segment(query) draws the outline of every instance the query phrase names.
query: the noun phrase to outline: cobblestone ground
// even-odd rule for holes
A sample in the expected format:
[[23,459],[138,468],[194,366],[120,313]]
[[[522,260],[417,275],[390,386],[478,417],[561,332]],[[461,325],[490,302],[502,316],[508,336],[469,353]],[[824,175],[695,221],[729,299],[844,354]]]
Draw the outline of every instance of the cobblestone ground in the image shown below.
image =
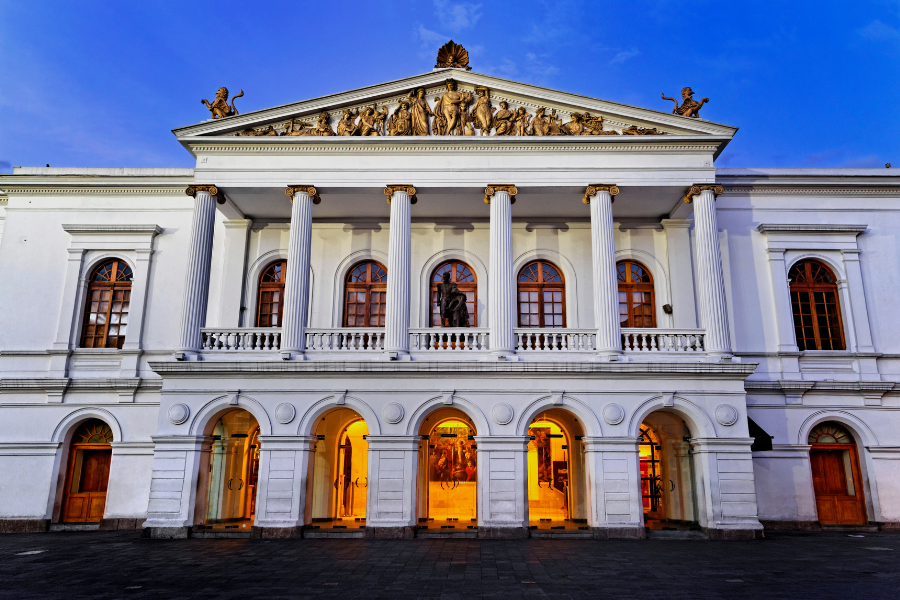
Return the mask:
[[154,541],[141,539],[136,531],[0,535],[0,598],[225,598],[229,599],[330,598],[632,598],[644,600],[683,598],[900,599],[900,534],[872,533],[770,533],[764,542],[727,542],[659,540],[638,541],[542,540],[491,541],[467,540],[212,540]]

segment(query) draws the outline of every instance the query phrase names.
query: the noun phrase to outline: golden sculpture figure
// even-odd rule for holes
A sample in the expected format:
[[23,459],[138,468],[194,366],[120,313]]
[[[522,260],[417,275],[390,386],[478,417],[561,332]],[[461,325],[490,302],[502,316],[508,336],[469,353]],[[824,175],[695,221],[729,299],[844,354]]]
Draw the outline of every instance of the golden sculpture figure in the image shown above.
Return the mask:
[[338,123],[337,132],[337,136],[351,136],[358,135],[358,128],[354,121],[359,115],[359,109],[355,112],[350,109],[344,109],[342,117]]
[[[336,135],[329,123],[330,119],[327,112],[322,111],[315,127],[305,122],[301,122],[295,123],[293,118],[288,126],[284,135],[287,136],[334,136]],[[294,128],[297,124],[301,129],[295,131]]]
[[374,113],[375,125],[377,131],[379,135],[384,136],[386,135],[385,124],[388,118],[388,110],[387,106],[382,106],[380,111],[376,110],[373,104]]
[[360,113],[358,127],[359,136],[379,136],[378,125],[379,125],[378,120],[377,113],[375,109],[375,105],[363,108]]
[[475,91],[478,98],[475,104],[473,112],[474,127],[480,130],[482,136],[489,136],[492,128],[494,108],[492,107],[490,98],[489,91],[486,87],[476,87]]
[[637,126],[633,125],[622,129],[622,135],[665,135],[665,132],[660,131],[655,128],[641,128]]
[[531,117],[524,107],[519,107],[515,112],[515,135],[520,136],[524,136],[529,135]]
[[388,120],[388,134],[391,136],[406,136],[411,135],[411,115],[408,109],[408,104],[405,100],[400,100],[397,108]]
[[567,131],[565,130],[560,118],[556,115],[556,110],[554,109],[548,118],[547,129],[547,135],[555,136],[562,135],[567,135]]
[[411,135],[420,136],[427,136],[429,133],[429,126],[428,117],[433,115],[432,111],[425,100],[425,90],[421,88],[417,90],[411,90],[407,96],[409,103],[412,122]]
[[570,116],[570,121],[563,125],[562,129],[566,135],[583,135],[585,130],[582,113],[574,112]]
[[544,136],[548,135],[549,119],[544,116],[545,108],[541,107],[536,110],[535,115],[531,118],[531,123],[528,130],[528,135],[539,136]]
[[472,94],[469,92],[463,92],[460,104],[462,126],[463,130],[463,135],[468,136],[474,136],[475,134],[473,126],[473,116],[469,109],[473,100]]
[[674,98],[667,97],[663,94],[661,95],[662,99],[673,101],[675,106],[671,114],[677,114],[688,117],[699,118],[699,111],[703,105],[710,100],[704,97],[699,103],[693,99],[694,92],[690,87],[684,87],[681,92],[683,101],[680,107]]
[[500,102],[500,109],[495,113],[493,125],[496,136],[506,135],[510,135],[514,132],[515,128],[513,121],[514,113],[508,110],[508,103],[504,101]]
[[447,90],[439,99],[436,105],[434,113],[441,115],[446,122],[445,129],[441,128],[441,135],[462,135],[462,129],[460,115],[460,104],[462,100],[462,96],[457,90],[457,83],[453,80],[448,78],[445,82]]
[[277,136],[278,134],[272,125],[270,125],[266,128],[261,130],[249,129],[242,131],[237,134],[240,136],[254,136],[258,137],[263,136]]
[[468,53],[461,45],[457,44],[451,40],[440,48],[438,52],[435,68],[463,68],[467,70],[471,70]]
[[216,94],[215,100],[211,103],[204,99],[200,101],[211,111],[213,119],[223,118],[232,116],[236,116],[239,114],[234,105],[236,98],[243,96],[243,90],[232,98],[230,107],[228,103],[229,93],[227,87],[220,87]]

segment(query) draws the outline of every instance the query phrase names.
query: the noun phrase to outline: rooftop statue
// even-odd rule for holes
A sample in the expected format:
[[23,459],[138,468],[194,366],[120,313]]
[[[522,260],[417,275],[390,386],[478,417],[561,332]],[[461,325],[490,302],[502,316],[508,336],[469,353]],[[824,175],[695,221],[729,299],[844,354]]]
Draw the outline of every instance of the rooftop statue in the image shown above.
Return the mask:
[[468,53],[461,45],[457,44],[451,40],[440,48],[438,52],[435,68],[463,68],[467,70],[471,70]]
[[672,101],[676,104],[671,114],[677,114],[688,117],[699,118],[699,111],[702,106],[710,100],[704,97],[699,103],[693,99],[694,92],[690,87],[684,87],[681,92],[683,100],[680,107],[674,98],[667,97],[663,94],[661,95],[662,99]]
[[223,118],[232,116],[236,116],[239,114],[234,105],[235,99],[244,95],[243,90],[232,98],[230,107],[228,103],[229,92],[226,87],[220,87],[216,94],[215,100],[211,103],[204,99],[200,101],[211,111],[213,119]]

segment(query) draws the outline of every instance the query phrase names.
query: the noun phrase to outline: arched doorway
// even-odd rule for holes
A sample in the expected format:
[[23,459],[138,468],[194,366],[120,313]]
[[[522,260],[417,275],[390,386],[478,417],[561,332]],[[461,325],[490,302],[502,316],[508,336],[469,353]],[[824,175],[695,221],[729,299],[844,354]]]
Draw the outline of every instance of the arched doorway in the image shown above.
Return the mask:
[[320,418],[315,429],[316,440],[313,469],[310,510],[311,527],[315,529],[361,529],[365,527],[367,508],[368,470],[368,428],[362,417],[352,409],[338,408],[327,413]]
[[640,468],[640,483],[645,527],[652,530],[689,530],[698,528],[698,514],[692,449],[690,443],[691,433],[686,423],[675,414],[659,411],[647,416],[641,425],[638,441]]
[[242,408],[225,412],[215,423],[210,434],[213,439],[207,461],[206,498],[203,528],[208,529],[236,530],[249,533],[255,515],[259,470],[260,451],[258,422],[252,414]]
[[61,521],[65,523],[93,523],[100,522],[104,515],[112,451],[111,446],[113,435],[109,425],[98,419],[90,419],[82,424],[75,432],[71,441],[67,466]]
[[477,445],[474,438],[477,433],[473,422],[466,414],[456,408],[442,408],[431,413],[420,426],[418,501],[419,529],[475,529],[477,525]]
[[581,424],[572,413],[561,409],[549,409],[534,418],[528,429],[530,440],[528,444],[527,463],[529,527],[533,529],[587,529],[587,506],[585,500],[585,467],[581,441],[583,434]]
[[867,523],[862,482],[859,468],[857,447],[854,438],[845,428],[835,422],[826,422],[818,425],[809,433],[808,442],[812,447],[810,451],[810,461],[819,523],[825,525],[863,525]]

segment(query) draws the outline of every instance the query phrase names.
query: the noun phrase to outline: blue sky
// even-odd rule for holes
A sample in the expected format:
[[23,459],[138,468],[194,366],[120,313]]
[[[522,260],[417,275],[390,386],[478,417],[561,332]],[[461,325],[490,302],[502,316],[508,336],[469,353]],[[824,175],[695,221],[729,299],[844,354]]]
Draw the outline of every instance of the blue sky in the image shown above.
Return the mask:
[[0,172],[9,172],[11,165],[118,167],[190,167],[194,163],[169,130],[208,118],[199,98],[212,98],[219,85],[246,92],[236,103],[242,113],[431,71],[438,47],[451,38],[468,48],[474,71],[666,112],[672,104],[660,99],[660,92],[673,97],[690,84],[699,98],[710,97],[702,116],[741,129],[716,164],[722,167],[882,167],[889,161],[900,169],[900,0],[758,2],[685,0],[464,2],[441,0],[361,2],[229,2],[95,2],[0,0]]

